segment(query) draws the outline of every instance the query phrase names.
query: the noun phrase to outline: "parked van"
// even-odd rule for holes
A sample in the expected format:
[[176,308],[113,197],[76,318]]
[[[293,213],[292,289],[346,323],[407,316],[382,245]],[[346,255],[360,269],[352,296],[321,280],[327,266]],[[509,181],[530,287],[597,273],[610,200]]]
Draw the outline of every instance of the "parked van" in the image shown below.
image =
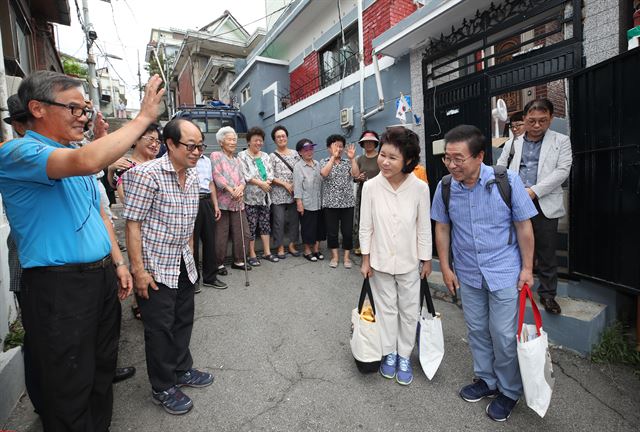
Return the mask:
[[230,126],[235,130],[238,135],[238,152],[246,148],[246,139],[247,125],[245,117],[239,110],[223,103],[219,101],[214,101],[207,104],[200,104],[192,106],[180,106],[172,118],[183,118],[191,120],[200,127],[205,136],[205,143],[207,146],[205,153],[208,157],[214,151],[220,151],[221,149],[216,139],[216,133],[221,127]]

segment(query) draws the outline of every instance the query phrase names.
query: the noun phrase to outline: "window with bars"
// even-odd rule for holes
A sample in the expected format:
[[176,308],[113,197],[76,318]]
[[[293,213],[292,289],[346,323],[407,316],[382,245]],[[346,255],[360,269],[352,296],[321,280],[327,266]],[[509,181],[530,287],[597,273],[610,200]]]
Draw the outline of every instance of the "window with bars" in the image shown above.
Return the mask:
[[319,52],[320,68],[320,79],[321,88],[324,88],[357,71],[358,67],[358,61],[357,57],[358,49],[358,39],[357,26],[353,26],[344,31],[344,37],[340,34]]

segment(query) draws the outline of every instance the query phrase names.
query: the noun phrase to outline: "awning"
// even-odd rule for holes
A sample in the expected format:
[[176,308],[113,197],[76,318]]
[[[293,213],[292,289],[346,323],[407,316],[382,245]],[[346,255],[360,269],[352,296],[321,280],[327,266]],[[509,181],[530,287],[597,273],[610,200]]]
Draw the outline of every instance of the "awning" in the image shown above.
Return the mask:
[[373,40],[373,53],[382,54],[394,57],[400,57],[408,53],[412,49],[422,45],[432,38],[440,38],[441,34],[448,35],[452,28],[459,28],[463,19],[473,17],[477,10],[481,11],[491,4],[493,0],[431,0],[422,7],[401,21],[383,34]]

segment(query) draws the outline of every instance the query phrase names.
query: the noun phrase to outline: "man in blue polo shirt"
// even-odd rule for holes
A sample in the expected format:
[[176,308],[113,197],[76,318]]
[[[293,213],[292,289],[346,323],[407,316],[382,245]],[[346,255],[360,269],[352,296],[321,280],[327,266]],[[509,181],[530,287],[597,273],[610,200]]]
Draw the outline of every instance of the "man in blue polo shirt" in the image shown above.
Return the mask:
[[117,132],[76,149],[70,147],[71,142],[82,140],[85,125],[91,115],[86,105],[80,81],[56,72],[38,71],[27,77],[20,85],[18,95],[29,119],[30,127],[23,138],[6,142],[0,148],[0,188],[23,270],[21,295],[23,322],[28,338],[25,348],[33,363],[32,368],[41,386],[42,397],[40,414],[46,431],[105,431],[109,429],[113,401],[112,384],[116,366],[120,320],[119,298],[127,297],[132,288],[132,280],[118,247],[113,229],[100,205],[100,198],[94,174],[125,153],[150,123],[155,121],[164,90],[157,91],[161,81],[156,75],[149,81],[138,117]]
[[[483,164],[485,138],[475,126],[461,125],[449,131],[445,136],[445,154],[443,161],[452,176],[448,209],[444,202],[441,182],[436,189],[430,215],[436,222],[436,245],[444,281],[452,295],[460,288],[476,380],[460,390],[460,397],[469,402],[477,402],[485,397],[496,398],[486,408],[487,416],[496,421],[506,421],[522,393],[522,386],[516,353],[516,329],[518,292],[526,282],[530,287],[533,282],[532,272],[534,239],[530,220],[537,212],[517,174],[509,172],[508,179],[511,189],[511,210],[501,197],[492,167]],[[452,249],[453,263],[448,260]],[[514,230],[517,241],[512,241]]]

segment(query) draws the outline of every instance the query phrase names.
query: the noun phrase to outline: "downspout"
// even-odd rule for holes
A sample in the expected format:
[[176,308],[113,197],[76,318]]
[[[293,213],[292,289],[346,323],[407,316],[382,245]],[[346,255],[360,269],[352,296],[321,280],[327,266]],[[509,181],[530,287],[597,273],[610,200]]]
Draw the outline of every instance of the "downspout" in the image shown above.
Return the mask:
[[359,89],[360,103],[361,129],[364,130],[365,123],[365,119],[364,115],[365,111],[364,87],[365,75],[364,52],[363,15],[363,0],[357,0],[358,16],[358,35],[359,51],[358,55],[360,67],[360,85]]
[[384,110],[384,98],[381,80],[377,54],[374,52],[372,55],[374,71],[375,79],[377,88],[378,98],[378,103],[377,107],[362,116],[363,127],[366,120],[367,119],[375,114]]

